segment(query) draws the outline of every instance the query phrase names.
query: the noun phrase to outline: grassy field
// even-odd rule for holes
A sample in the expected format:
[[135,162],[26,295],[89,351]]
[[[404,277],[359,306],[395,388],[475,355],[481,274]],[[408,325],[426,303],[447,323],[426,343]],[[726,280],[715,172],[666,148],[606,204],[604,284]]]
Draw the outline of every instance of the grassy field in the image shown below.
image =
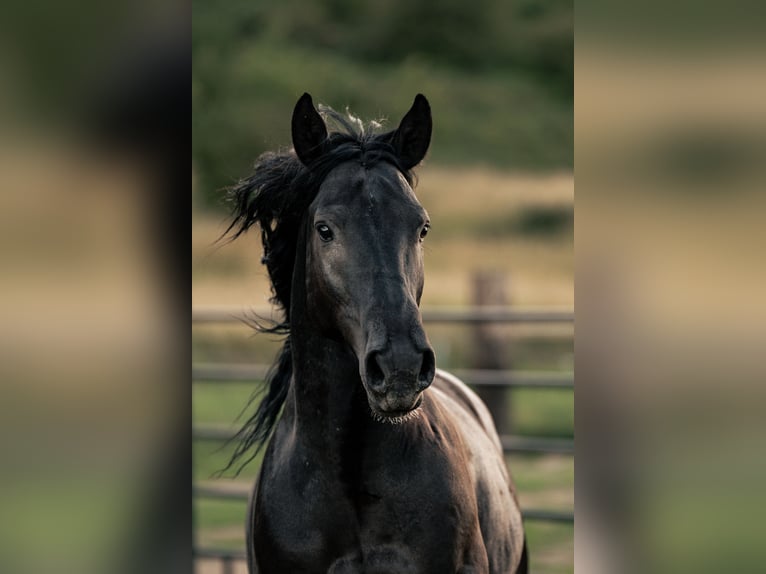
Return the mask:
[[[426,286],[422,305],[466,305],[472,303],[472,280],[476,272],[489,271],[503,274],[509,303],[524,307],[572,307],[573,299],[572,217],[573,177],[566,173],[542,175],[510,174],[487,168],[458,169],[427,165],[420,170],[417,194],[431,216],[433,228],[426,245]],[[269,287],[259,260],[261,251],[256,233],[228,245],[214,244],[226,225],[223,215],[197,211],[192,222],[193,270],[192,296],[194,305],[232,305],[244,308],[268,308]],[[563,510],[573,509],[574,462],[571,456],[514,454],[507,457],[524,508]],[[514,434],[568,438],[574,435],[572,391],[517,389],[508,394]],[[256,335],[244,325],[196,325],[192,335],[194,362],[270,363],[280,342],[276,336]],[[520,327],[500,327],[497,334],[505,341],[513,369],[573,371],[573,335],[571,327],[549,330]],[[197,382],[193,387],[193,422],[234,427],[257,383]],[[245,502],[198,499],[195,504],[201,545],[243,549]],[[535,573],[573,572],[573,526],[530,521],[526,525]],[[425,325],[441,368],[470,367],[474,350],[469,329],[465,326]],[[194,444],[194,480],[206,483],[226,464],[230,451],[218,443],[198,441]],[[249,488],[259,468],[257,458],[236,477],[218,481],[236,488]]]

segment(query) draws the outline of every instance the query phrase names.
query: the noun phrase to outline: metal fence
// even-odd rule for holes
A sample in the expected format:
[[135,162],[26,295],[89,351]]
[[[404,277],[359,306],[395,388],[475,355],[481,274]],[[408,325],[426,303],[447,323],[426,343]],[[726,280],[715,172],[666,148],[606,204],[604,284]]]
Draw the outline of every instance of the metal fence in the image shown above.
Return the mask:
[[[523,309],[484,306],[467,308],[429,308],[421,310],[424,323],[480,324],[502,324],[574,325],[574,314],[571,310],[549,309]],[[574,389],[574,377],[572,373],[529,371],[474,369],[450,369],[451,372],[470,385],[476,387],[534,388],[541,389]],[[192,367],[192,381],[225,383],[263,380],[270,365],[212,363],[195,363]],[[574,455],[574,440],[510,435],[502,435],[501,440],[505,453],[551,453],[565,455]],[[198,325],[209,324],[246,323],[253,313],[230,307],[210,307],[192,309],[192,323]],[[199,547],[194,532],[193,559],[214,559],[220,561],[223,574],[232,574],[235,561],[244,561],[246,557],[243,551]],[[201,484],[193,484],[193,498],[246,501],[250,495],[249,488]],[[565,523],[574,523],[573,511],[568,510],[557,511],[531,508],[522,510],[523,519]],[[229,427],[198,425],[193,427],[193,440],[222,442],[230,438],[234,431]],[[265,312],[259,316],[269,316]]]

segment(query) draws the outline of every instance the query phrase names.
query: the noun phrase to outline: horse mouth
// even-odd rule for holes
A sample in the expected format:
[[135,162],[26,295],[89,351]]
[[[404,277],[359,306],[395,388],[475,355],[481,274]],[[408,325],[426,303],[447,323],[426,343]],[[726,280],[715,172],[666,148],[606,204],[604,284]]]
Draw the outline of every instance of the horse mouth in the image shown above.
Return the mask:
[[404,410],[385,410],[375,405],[370,402],[370,407],[372,416],[376,421],[396,425],[403,423],[418,417],[420,414],[420,407],[422,403],[422,396],[419,396],[414,404],[411,408]]

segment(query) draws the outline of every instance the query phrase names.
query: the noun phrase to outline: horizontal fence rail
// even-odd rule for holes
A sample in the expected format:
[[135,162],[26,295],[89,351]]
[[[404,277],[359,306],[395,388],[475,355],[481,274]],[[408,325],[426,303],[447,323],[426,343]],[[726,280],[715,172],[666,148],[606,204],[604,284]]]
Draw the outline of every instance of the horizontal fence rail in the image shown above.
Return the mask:
[[[194,497],[222,500],[237,501],[248,501],[251,493],[251,484],[241,484],[232,483],[225,486],[198,483],[193,485],[193,493]],[[572,512],[566,512],[542,509],[527,509],[522,511],[522,515],[524,519],[564,522],[574,522],[574,516]]]
[[[561,454],[573,454],[574,450],[573,440],[542,437],[514,436],[505,435],[500,437],[504,452],[509,453],[538,453]],[[227,426],[217,425],[198,425],[193,427],[192,436],[194,440],[216,442],[227,441],[235,437],[237,430]]]
[[[463,308],[428,307],[421,310],[423,321],[429,323],[451,323],[472,325],[493,323],[499,324],[555,325],[574,326],[574,312],[570,309],[523,309],[504,307],[483,306]],[[480,387],[534,388],[544,389],[574,389],[574,376],[572,372],[474,369],[452,369],[450,372],[470,385]],[[196,363],[192,365],[192,381],[219,383],[261,381],[267,376],[270,366],[258,364]],[[192,308],[192,322],[196,324],[237,324],[268,323],[278,316],[273,309],[250,309],[233,306]],[[540,453],[574,455],[574,441],[570,439],[507,435],[502,435],[500,440],[505,453]],[[242,483],[222,483],[218,480],[215,484],[193,483],[193,497],[243,502],[249,499],[251,485]],[[233,562],[247,560],[245,551],[214,548],[201,548],[194,544],[193,557],[200,559],[215,559],[221,562],[224,574],[233,572]],[[237,430],[221,425],[199,425],[192,428],[193,440],[219,442],[230,440]],[[522,510],[524,520],[530,520],[570,524],[574,522],[574,512],[533,508]]]
[[[572,373],[552,371],[523,371],[479,369],[451,369],[451,373],[470,385],[477,386],[499,386],[533,388],[574,388],[574,377]],[[192,366],[192,381],[219,382],[239,382],[264,380],[270,369],[270,365],[250,364],[208,363],[197,363]]]
[[212,559],[220,562],[222,566],[221,571],[222,574],[233,574],[234,570],[233,563],[238,562],[246,561],[247,557],[245,550],[232,550],[213,548],[201,548],[194,546],[192,549],[192,555],[194,559]]
[[[539,324],[569,324],[574,322],[574,312],[569,309],[518,309],[506,307],[484,306],[480,307],[457,308],[447,307],[430,307],[420,310],[424,322],[437,323],[516,323]],[[229,307],[200,307],[192,309],[192,323],[221,323],[252,322],[253,319],[267,321],[274,317],[272,309],[247,309],[233,306]]]

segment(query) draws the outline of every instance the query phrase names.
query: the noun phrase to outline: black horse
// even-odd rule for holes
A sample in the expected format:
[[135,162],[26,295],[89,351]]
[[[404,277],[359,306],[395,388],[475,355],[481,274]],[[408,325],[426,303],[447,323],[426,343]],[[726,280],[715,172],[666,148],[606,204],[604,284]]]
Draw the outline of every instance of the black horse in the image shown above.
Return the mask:
[[275,303],[282,307],[285,321],[273,329],[287,335],[281,354],[270,375],[267,394],[243,429],[232,462],[253,455],[270,438],[248,512],[247,537],[249,572],[268,574],[329,573],[527,573],[526,549],[520,511],[495,428],[485,405],[459,379],[435,368],[435,357],[424,331],[418,306],[424,285],[423,242],[429,228],[429,217],[414,195],[412,169],[422,160],[429,146],[432,127],[430,104],[419,94],[396,130],[379,134],[352,116],[322,110],[338,129],[330,133],[307,93],[297,101],[292,120],[293,152],[267,153],[258,158],[253,174],[232,188],[236,214],[229,230],[233,238],[259,223]]

